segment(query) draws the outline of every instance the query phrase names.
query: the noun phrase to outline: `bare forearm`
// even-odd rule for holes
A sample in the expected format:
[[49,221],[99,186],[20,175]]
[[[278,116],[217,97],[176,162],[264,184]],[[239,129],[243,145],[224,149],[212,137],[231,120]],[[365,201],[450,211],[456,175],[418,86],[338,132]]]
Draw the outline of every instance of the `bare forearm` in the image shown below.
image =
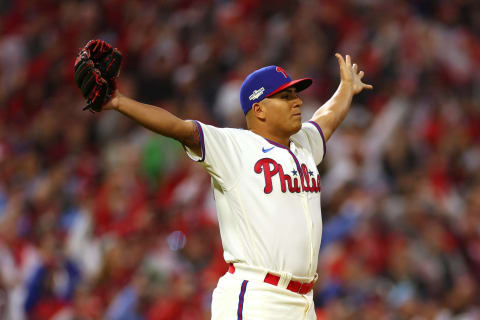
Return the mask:
[[194,123],[189,121],[185,121],[177,117],[163,108],[157,107],[139,102],[124,96],[118,95],[112,101],[112,108],[127,116],[148,129],[165,136],[175,139],[188,146],[195,149],[195,148],[199,143],[198,134]]
[[322,129],[326,140],[328,140],[333,133],[345,118],[349,110],[354,93],[353,92],[352,85],[342,81],[333,96],[313,114],[312,120],[318,123]]

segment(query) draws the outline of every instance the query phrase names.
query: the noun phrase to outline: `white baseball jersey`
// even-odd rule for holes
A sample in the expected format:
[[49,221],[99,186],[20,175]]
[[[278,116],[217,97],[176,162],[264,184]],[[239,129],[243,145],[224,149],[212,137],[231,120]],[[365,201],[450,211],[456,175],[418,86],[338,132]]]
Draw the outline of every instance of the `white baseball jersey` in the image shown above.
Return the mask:
[[194,160],[201,162],[212,178],[212,186],[216,203],[219,225],[224,252],[224,257],[227,262],[239,262],[273,271],[289,272],[297,277],[313,277],[316,271],[322,232],[322,223],[320,201],[321,184],[317,166],[323,159],[325,152],[325,141],[320,127],[314,122],[304,123],[300,131],[291,137],[289,148],[264,138],[248,130],[228,128],[219,128],[194,121],[199,129],[202,154],[198,155],[186,147],[187,154]]

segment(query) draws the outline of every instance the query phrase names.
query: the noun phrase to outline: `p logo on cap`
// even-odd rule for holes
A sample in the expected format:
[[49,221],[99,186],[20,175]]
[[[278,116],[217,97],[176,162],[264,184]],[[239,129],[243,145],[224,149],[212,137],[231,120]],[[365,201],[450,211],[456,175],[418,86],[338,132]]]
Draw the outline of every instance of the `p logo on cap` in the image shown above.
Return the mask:
[[240,97],[242,109],[245,115],[251,109],[253,104],[258,102],[287,88],[291,87],[295,87],[298,93],[299,92],[309,87],[312,83],[312,78],[304,78],[296,80],[292,80],[283,68],[276,66],[268,66],[257,70],[248,75],[241,86]]

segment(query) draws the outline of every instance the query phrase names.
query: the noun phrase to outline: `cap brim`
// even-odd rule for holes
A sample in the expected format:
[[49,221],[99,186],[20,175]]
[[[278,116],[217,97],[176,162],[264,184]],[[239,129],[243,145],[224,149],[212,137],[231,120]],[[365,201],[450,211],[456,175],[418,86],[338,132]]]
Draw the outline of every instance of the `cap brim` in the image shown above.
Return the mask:
[[297,92],[304,90],[309,87],[312,83],[313,82],[312,78],[303,78],[301,79],[293,80],[287,83],[286,83],[267,95],[266,97],[269,97],[275,94],[288,88],[293,87],[295,88]]

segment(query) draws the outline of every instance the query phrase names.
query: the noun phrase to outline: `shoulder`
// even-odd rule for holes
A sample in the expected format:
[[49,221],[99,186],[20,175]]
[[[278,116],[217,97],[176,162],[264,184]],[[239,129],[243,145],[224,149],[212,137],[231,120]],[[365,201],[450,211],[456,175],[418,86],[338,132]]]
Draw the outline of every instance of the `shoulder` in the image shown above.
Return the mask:
[[244,129],[236,128],[223,127],[219,127],[212,125],[203,123],[199,121],[195,121],[199,127],[199,129],[205,132],[206,131],[215,132],[219,134],[227,135],[232,136],[239,136],[246,137],[250,135],[250,131]]
[[314,136],[319,136],[323,141],[324,139],[325,141],[323,132],[320,126],[316,122],[312,121],[302,123],[301,129],[290,138],[299,140],[306,139],[307,139],[309,135],[314,134]]
[[299,145],[301,145],[307,143],[308,141],[306,130],[308,130],[308,127],[312,125],[307,122],[303,123],[302,122],[302,126],[299,131],[290,137],[290,140]]
[[238,128],[218,127],[211,125],[201,123],[197,121],[197,124],[201,140],[204,140],[208,143],[225,143],[237,145],[237,146],[255,143],[255,135],[248,130]]
[[321,127],[317,123],[312,121],[307,122],[303,123],[301,129],[295,134],[291,136],[291,141],[297,145],[307,149],[313,154],[317,165],[322,161],[325,155],[326,151],[326,142]]

